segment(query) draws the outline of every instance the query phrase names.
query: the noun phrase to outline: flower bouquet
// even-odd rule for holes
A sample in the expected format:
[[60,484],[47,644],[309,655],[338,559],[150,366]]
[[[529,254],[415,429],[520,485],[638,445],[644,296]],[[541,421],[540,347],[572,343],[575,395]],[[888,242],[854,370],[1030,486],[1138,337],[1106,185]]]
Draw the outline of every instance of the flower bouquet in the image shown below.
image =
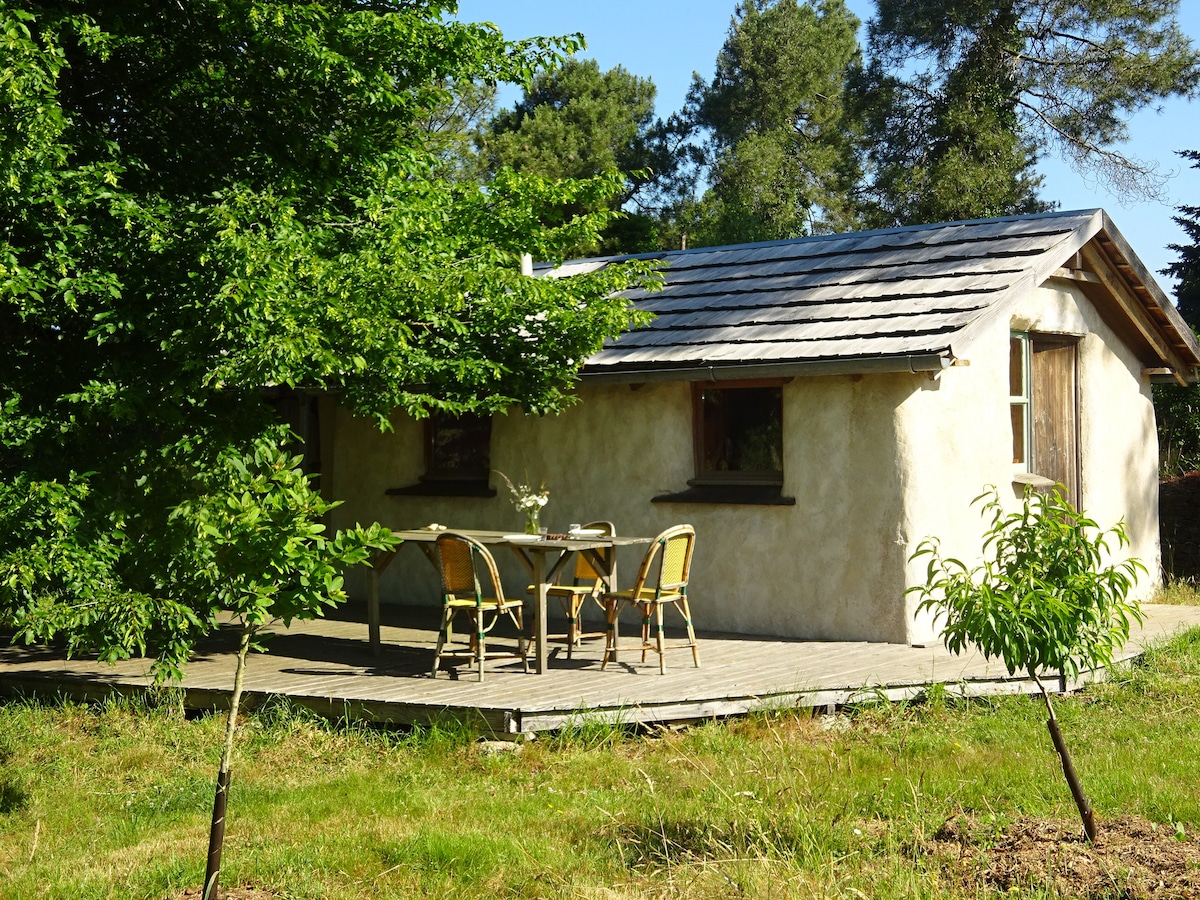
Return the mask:
[[496,470],[497,474],[503,479],[509,490],[515,507],[525,515],[525,533],[530,534],[539,534],[539,528],[540,510],[547,504],[549,493],[544,482],[536,489],[525,483],[515,484],[502,472]]

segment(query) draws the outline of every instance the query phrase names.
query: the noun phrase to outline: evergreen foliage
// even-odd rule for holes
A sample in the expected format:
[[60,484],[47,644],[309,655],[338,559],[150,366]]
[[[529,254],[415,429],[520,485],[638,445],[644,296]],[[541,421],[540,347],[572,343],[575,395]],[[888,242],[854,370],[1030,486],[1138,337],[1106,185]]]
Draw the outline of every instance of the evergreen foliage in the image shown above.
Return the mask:
[[1070,0],[980,0],[963,4],[935,0],[880,0],[868,34],[872,62],[858,83],[858,93],[872,139],[870,155],[877,217],[906,224],[1029,211],[1043,207],[1036,197],[1039,181],[1032,169],[1038,153],[1056,150],[1083,172],[1097,176],[1121,196],[1156,196],[1162,180],[1152,166],[1121,153],[1118,146],[1128,138],[1128,117],[1165,97],[1193,96],[1200,85],[1200,56],[1179,28],[1176,18],[1178,0],[1074,2]]
[[859,176],[854,127],[844,108],[844,85],[848,70],[859,62],[858,21],[841,0],[749,0],[738,4],[711,83],[695,75],[686,113],[690,122],[708,136],[695,150],[699,178],[708,188],[698,201],[681,209],[677,228],[688,233],[688,245],[698,246],[775,239],[853,229],[856,224],[854,193]]
[[[1161,475],[1174,476],[1200,470],[1200,388],[1196,385],[1159,384],[1152,387],[1158,433]],[[1192,244],[1170,244],[1168,248],[1178,253],[1178,259],[1165,268],[1164,273],[1176,278],[1175,296],[1177,309],[1192,330],[1200,332],[1200,206],[1185,205],[1180,207],[1174,221],[1182,227]],[[1200,167],[1200,151],[1189,150],[1179,153],[1196,167]]]
[[[1178,208],[1179,213],[1173,220],[1183,229],[1190,240],[1191,244],[1169,244],[1168,248],[1178,253],[1178,259],[1167,266],[1163,273],[1177,278],[1175,293],[1177,307],[1186,322],[1194,329],[1200,330],[1200,206],[1185,205]],[[1193,168],[1200,168],[1200,151],[1194,150],[1180,151],[1180,156],[1190,161]]]
[[478,137],[488,170],[495,173],[505,167],[546,178],[588,178],[616,172],[623,181],[621,190],[603,205],[613,211],[624,209],[628,212],[610,222],[599,245],[577,247],[579,256],[589,252],[636,252],[655,249],[655,233],[653,214],[658,189],[668,183],[677,165],[677,157],[668,146],[668,126],[654,118],[655,85],[619,66],[603,73],[594,60],[571,58],[558,68],[539,73],[514,108],[497,113]]
[[998,24],[984,33],[945,76],[943,89],[938,91],[927,74],[910,84],[876,58],[866,69],[852,75],[850,92],[866,133],[872,136],[868,157],[873,179],[867,198],[867,220],[876,227],[978,218],[1044,211],[1050,207],[1035,197],[1042,180],[1034,171],[1035,147],[1020,133],[1014,72],[1003,58],[1014,50],[1011,21],[1008,28]]

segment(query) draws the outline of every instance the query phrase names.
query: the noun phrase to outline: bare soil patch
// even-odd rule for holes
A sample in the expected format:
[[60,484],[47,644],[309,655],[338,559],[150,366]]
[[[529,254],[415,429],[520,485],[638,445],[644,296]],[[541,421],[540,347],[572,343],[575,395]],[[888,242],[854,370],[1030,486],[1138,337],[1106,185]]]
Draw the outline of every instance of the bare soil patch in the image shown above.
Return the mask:
[[[278,900],[279,894],[252,887],[245,887],[235,886],[228,888],[221,886],[219,890],[219,900]],[[201,888],[189,888],[176,895],[176,900],[201,900],[203,892]]]
[[1135,815],[1099,821],[1096,843],[1088,844],[1080,823],[1025,819],[1014,821],[1001,828],[964,815],[947,821],[923,848],[928,855],[943,860],[946,870],[956,874],[966,888],[987,887],[1004,893],[1038,885],[1059,897],[1087,900],[1168,900],[1200,897],[1200,840],[1190,834],[1180,836],[1172,825],[1157,825]]

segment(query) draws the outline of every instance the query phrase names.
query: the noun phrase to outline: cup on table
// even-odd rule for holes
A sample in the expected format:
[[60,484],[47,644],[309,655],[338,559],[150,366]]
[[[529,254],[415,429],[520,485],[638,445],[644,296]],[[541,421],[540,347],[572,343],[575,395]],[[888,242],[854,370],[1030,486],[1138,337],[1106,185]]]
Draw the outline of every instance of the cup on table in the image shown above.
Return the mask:
[[582,526],[580,523],[573,523],[568,526],[568,534],[577,534],[581,530]]

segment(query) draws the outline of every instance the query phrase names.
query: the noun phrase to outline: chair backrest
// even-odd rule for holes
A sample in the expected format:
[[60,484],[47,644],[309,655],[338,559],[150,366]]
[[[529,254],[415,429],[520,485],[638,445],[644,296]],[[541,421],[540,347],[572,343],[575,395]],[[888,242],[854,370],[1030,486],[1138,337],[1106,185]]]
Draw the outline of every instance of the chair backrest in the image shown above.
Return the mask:
[[481,562],[491,582],[492,592],[491,598],[497,603],[503,603],[502,587],[494,558],[484,545],[468,535],[448,531],[439,535],[435,541],[442,583],[443,593],[457,597],[473,597],[480,603],[484,596],[478,567]]
[[[601,577],[595,570],[583,553],[577,553],[574,576],[577,584],[583,581],[595,581]],[[604,536],[615,536],[615,527],[612,522],[602,520],[589,523],[582,527],[587,530],[600,530]],[[606,548],[598,552],[611,565],[611,558],[615,548]]]
[[[657,577],[651,586],[655,588],[657,593],[676,592],[685,593],[690,575],[690,566],[695,540],[695,529],[690,525],[676,525],[664,531],[655,538],[644,556],[633,591],[635,598],[647,584],[653,571]],[[655,572],[654,567],[656,560],[658,565]]]

